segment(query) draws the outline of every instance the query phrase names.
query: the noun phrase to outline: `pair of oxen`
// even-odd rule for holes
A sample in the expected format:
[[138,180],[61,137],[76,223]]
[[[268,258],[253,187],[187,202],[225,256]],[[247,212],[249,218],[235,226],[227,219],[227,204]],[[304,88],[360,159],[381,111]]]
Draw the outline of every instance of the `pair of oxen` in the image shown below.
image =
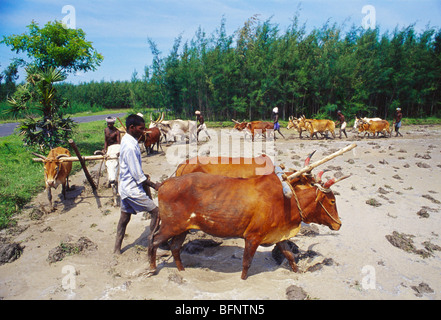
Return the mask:
[[[151,232],[148,254],[150,263],[149,269],[151,273],[156,273],[156,252],[159,245],[170,240],[170,248],[178,270],[184,270],[180,255],[182,245],[188,232],[195,229],[217,237],[230,237],[243,238],[245,242],[241,279],[246,279],[254,255],[259,245],[276,245],[287,259],[293,271],[298,272],[293,253],[289,249],[287,241],[299,232],[301,223],[316,223],[327,226],[332,230],[340,230],[341,224],[337,210],[335,196],[329,187],[348,176],[337,180],[333,179],[323,182],[321,178],[323,171],[315,176],[311,174],[312,169],[336,156],[332,155],[328,158],[309,165],[311,154],[305,162],[305,167],[299,171],[280,174],[280,168],[276,168],[270,158],[264,155],[256,158],[243,158],[201,157],[189,159],[178,166],[175,177],[170,178],[163,183],[158,192],[159,216],[158,222]],[[283,192],[283,183],[288,183],[291,190],[290,196]]]

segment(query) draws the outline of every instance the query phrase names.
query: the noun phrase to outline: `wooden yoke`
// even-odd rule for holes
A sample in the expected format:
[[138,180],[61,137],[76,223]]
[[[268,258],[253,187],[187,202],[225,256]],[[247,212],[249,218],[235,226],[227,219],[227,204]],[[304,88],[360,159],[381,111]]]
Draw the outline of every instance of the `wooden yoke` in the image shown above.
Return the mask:
[[357,147],[357,146],[354,142],[354,144],[348,146],[324,158],[307,166],[300,170],[289,176],[284,175],[286,176],[283,177],[284,179],[289,181],[290,182],[295,179],[301,176],[302,174],[311,172],[312,170],[320,165],[333,159],[336,157],[341,155]]

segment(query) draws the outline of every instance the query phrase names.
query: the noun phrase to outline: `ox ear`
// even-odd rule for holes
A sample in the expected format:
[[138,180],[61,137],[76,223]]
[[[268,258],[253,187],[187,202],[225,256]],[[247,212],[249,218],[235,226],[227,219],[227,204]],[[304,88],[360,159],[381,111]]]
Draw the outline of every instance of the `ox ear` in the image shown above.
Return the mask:
[[315,202],[319,202],[322,201],[325,194],[325,193],[319,190],[318,189],[316,200],[315,198]]

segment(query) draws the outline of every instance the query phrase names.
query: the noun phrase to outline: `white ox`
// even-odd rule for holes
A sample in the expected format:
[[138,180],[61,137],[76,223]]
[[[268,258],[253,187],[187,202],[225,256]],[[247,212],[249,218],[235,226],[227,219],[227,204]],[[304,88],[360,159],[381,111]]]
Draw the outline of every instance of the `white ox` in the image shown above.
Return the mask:
[[176,119],[177,120],[170,120],[164,121],[164,112],[161,116],[158,120],[154,121],[150,117],[151,121],[149,127],[149,128],[158,127],[164,137],[166,137],[166,142],[171,141],[176,141],[176,136],[181,136],[181,139],[188,137],[190,141],[197,141],[197,125],[196,121]]

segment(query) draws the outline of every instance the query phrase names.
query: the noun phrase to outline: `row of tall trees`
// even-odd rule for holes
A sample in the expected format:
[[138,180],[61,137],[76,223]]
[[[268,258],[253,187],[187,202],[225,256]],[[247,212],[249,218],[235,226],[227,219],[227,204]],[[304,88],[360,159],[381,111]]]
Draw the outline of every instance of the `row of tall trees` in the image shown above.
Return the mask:
[[177,117],[192,117],[195,110],[201,110],[210,120],[237,119],[269,119],[273,107],[278,107],[282,118],[304,114],[309,117],[333,117],[338,108],[351,117],[356,114],[376,116],[390,118],[395,108],[402,107],[405,117],[441,116],[441,29],[429,27],[418,33],[413,25],[381,33],[379,28],[366,30],[354,26],[348,30],[336,24],[327,23],[309,32],[300,24],[296,15],[289,27],[284,30],[270,20],[262,21],[256,15],[244,22],[244,26],[232,34],[227,34],[224,18],[217,30],[208,35],[200,28],[191,40],[183,42],[181,36],[177,37],[168,55],[163,55],[152,40],[148,40],[154,60],[140,73],[134,70],[131,81],[102,82],[92,82],[76,85],[65,83],[56,85],[58,92],[72,104],[78,103],[111,108],[142,108],[171,109]]
[[154,56],[152,64],[146,67],[143,74],[134,73],[130,82],[95,82],[76,86],[64,84],[63,92],[71,91],[69,98],[71,102],[79,99],[83,102],[100,103],[107,107],[139,106],[173,110],[178,116],[192,116],[195,109],[202,110],[210,119],[217,120],[235,118],[258,119],[269,118],[273,108],[277,106],[283,118],[304,114],[308,116],[329,117],[340,109],[349,116],[360,114],[390,118],[395,108],[401,107],[407,117],[440,116],[441,88],[441,29],[427,27],[423,32],[416,32],[413,25],[383,33],[378,29],[366,29],[354,27],[345,32],[337,25],[324,24],[308,33],[295,16],[290,27],[283,31],[269,20],[261,22],[256,15],[245,21],[244,26],[231,35],[226,34],[225,19],[211,36],[199,29],[192,40],[182,44],[182,38],[177,36],[173,47],[167,56],[162,56],[154,42],[149,40],[151,50]]

